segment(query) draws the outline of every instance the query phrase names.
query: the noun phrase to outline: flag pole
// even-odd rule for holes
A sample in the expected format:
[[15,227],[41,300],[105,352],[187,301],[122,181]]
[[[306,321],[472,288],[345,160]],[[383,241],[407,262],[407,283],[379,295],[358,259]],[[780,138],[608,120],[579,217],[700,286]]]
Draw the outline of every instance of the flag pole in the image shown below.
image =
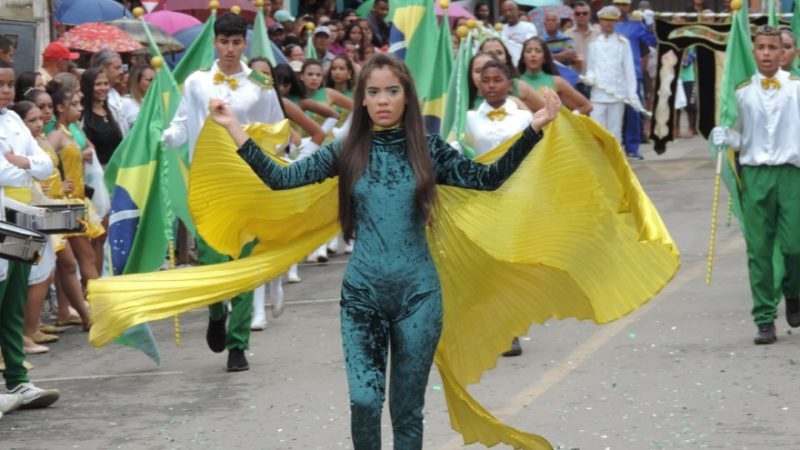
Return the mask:
[[721,172],[722,168],[723,154],[724,150],[718,148],[716,166],[716,172],[714,186],[714,191],[710,237],[709,246],[707,266],[706,281],[707,286],[711,284],[714,250],[715,250],[716,230],[719,201]]

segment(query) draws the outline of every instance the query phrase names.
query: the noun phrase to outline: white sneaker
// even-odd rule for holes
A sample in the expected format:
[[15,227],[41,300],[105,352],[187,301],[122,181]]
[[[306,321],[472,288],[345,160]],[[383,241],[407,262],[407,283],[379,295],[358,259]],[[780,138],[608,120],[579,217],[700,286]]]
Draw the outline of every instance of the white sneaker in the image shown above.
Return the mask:
[[287,282],[290,283],[298,283],[302,281],[298,273],[298,266],[299,265],[295,264],[290,267],[288,272],[287,273]]
[[280,316],[284,309],[284,295],[281,280],[281,278],[279,278],[270,282],[270,287],[271,311],[272,317],[276,318]]
[[350,242],[347,242],[344,249],[344,253],[347,254],[352,254],[353,250],[353,246],[352,241],[348,241]]
[[266,328],[265,307],[265,298],[266,294],[264,285],[260,285],[254,292],[253,307],[253,314],[251,324],[251,331],[262,331]]
[[0,394],[0,417],[3,413],[7,413],[18,409],[23,403],[23,399],[20,395],[16,394]]
[[267,322],[263,312],[257,316],[254,316],[251,325],[251,331],[261,331],[265,330]]
[[60,395],[58,390],[52,389],[42,389],[35,386],[29,382],[18,385],[9,392],[13,394],[19,394],[22,398],[22,404],[21,408],[25,409],[36,408],[42,408],[50,406],[58,400]]
[[337,253],[339,245],[339,236],[335,236],[327,245],[327,250],[331,253],[333,254]]
[[319,263],[325,263],[329,261],[327,250],[327,245],[324,244],[324,245],[320,247],[317,251],[317,257],[316,261]]

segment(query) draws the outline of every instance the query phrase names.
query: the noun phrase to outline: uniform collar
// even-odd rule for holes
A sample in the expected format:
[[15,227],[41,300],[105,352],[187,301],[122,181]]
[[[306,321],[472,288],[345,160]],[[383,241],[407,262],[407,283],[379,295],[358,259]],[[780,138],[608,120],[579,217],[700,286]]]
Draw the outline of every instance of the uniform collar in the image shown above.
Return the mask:
[[[510,115],[516,113],[518,110],[517,104],[513,101],[507,98],[504,104],[500,108],[504,108],[509,116]],[[499,108],[492,108],[485,99],[481,104],[477,110],[481,117],[486,117],[489,112]]]
[[[244,63],[240,61],[239,63],[240,65],[241,71],[235,74],[229,75],[227,76],[239,79],[248,77],[250,73],[251,69],[248,68]],[[214,63],[211,71],[212,75],[218,71],[221,72],[218,66],[218,58]]]
[[755,78],[755,82],[759,82],[763,79],[773,78],[778,80],[782,82],[786,81],[789,75],[789,73],[781,69],[779,69],[773,77],[768,77],[764,75],[759,72],[756,73]]

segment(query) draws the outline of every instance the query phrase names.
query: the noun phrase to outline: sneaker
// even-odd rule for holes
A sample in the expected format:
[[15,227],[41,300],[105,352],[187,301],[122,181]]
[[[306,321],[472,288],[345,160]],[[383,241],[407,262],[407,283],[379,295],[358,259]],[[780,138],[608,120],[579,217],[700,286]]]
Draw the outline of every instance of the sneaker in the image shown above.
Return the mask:
[[301,282],[301,278],[299,277],[298,270],[298,266],[297,264],[293,264],[289,269],[286,275],[287,281],[289,283],[297,283]]
[[17,394],[0,394],[0,413],[7,413],[15,410],[22,406],[23,402],[23,397]]
[[227,371],[230,372],[246,371],[249,370],[249,365],[245,356],[244,350],[240,349],[230,349],[229,352],[227,366]]
[[522,351],[518,336],[517,338],[516,336],[512,341],[512,345],[510,350],[506,352],[505,352],[501,355],[505,357],[509,357],[520,356],[522,353]]
[[284,309],[284,294],[282,286],[279,284],[275,289],[271,289],[271,314],[273,318],[278,318],[282,313]]
[[226,321],[227,315],[218,320],[209,319],[209,323],[206,338],[208,346],[214,353],[220,353],[225,350],[226,332]]
[[23,398],[21,409],[42,408],[50,406],[58,400],[60,395],[58,390],[50,389],[42,389],[35,386],[29,382],[18,385],[9,392],[13,394],[18,394]]
[[757,345],[767,345],[775,343],[777,339],[776,334],[775,327],[773,323],[769,323],[767,324],[757,324],[758,330],[757,336],[754,339],[754,343]]
[[800,326],[800,298],[795,298],[791,299],[787,298],[785,301],[786,305],[786,318],[789,325],[794,328]]
[[262,315],[263,316],[256,317],[252,320],[251,325],[251,331],[261,331],[265,330],[267,323],[267,322],[264,316]]
[[352,254],[353,250],[353,246],[352,242],[347,242],[344,249],[344,253],[347,254]]

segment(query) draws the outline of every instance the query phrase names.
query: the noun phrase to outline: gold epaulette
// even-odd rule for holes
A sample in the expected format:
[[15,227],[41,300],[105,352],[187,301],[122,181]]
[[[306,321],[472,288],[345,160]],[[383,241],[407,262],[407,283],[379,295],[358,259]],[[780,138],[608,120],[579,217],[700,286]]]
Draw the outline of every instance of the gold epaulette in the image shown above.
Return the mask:
[[735,89],[737,90],[746,86],[752,83],[752,78],[736,85]]
[[795,74],[790,73],[789,79],[790,78],[792,80],[796,80],[800,81],[800,76],[799,76]]
[[273,86],[273,81],[271,77],[262,73],[258,71],[252,70],[248,76],[248,79],[263,89],[271,89]]
[[197,70],[200,71],[206,72],[210,71],[210,70],[212,66],[207,66],[209,67],[204,67]]

